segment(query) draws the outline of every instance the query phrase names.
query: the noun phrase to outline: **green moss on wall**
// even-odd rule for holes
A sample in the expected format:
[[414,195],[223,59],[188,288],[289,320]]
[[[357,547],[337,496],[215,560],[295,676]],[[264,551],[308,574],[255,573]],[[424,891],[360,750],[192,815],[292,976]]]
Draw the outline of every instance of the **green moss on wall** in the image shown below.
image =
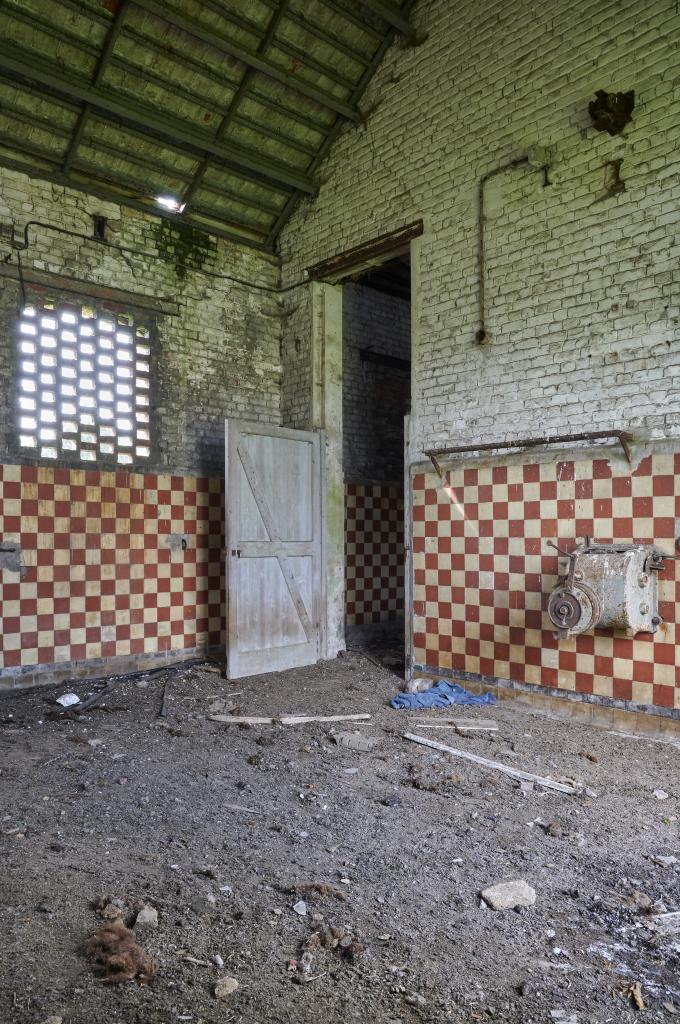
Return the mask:
[[195,228],[182,224],[176,224],[166,220],[160,220],[154,225],[153,232],[160,256],[173,262],[178,279],[184,280],[189,270],[201,270],[210,254],[216,252],[216,242],[211,236]]

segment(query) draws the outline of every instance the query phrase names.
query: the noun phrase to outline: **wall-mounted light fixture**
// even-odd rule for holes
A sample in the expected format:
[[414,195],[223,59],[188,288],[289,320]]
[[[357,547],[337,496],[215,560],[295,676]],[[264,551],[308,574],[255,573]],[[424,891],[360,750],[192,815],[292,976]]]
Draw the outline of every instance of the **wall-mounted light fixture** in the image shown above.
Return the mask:
[[187,204],[171,196],[158,196],[156,199],[157,204],[172,212],[181,214]]

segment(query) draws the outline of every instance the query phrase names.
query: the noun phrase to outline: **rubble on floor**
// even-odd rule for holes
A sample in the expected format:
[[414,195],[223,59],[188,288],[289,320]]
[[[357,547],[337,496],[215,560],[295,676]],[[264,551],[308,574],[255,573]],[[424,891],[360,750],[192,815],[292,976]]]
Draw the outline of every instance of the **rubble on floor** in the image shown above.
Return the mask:
[[[472,727],[457,734],[455,747],[404,740],[404,726],[433,737],[428,727],[455,723],[448,708],[406,713],[390,709],[396,675],[351,652],[332,663],[230,684],[211,666],[190,665],[145,676],[3,695],[0,704],[3,745],[0,904],[0,1019],[25,1024],[61,1018],[64,1024],[90,1024],[94,1021],[286,1024],[291,1020],[344,1024],[369,1016],[373,1022],[534,1024],[672,1019],[680,1009],[680,842],[678,838],[677,749],[674,744],[628,739],[579,723],[558,721],[511,702],[465,710]],[[104,962],[116,941],[133,943],[148,960]],[[79,704],[50,713],[67,688],[77,693]],[[210,714],[268,720],[225,727]],[[313,720],[343,713],[367,716],[350,724]],[[79,951],[84,935],[91,935],[90,964]],[[278,724],[288,715],[298,722],[291,729]]]

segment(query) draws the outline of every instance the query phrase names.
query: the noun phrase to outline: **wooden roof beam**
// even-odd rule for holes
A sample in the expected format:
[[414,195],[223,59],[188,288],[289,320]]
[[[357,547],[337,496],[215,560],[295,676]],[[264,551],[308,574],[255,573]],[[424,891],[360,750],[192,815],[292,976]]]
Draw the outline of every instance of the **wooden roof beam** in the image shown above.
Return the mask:
[[259,72],[284,85],[289,89],[307,97],[321,106],[334,111],[346,119],[358,124],[361,119],[358,111],[348,103],[316,88],[285,72],[256,54],[243,49],[224,36],[170,9],[158,0],[135,0],[136,5],[219,51],[228,55]]
[[210,154],[220,158],[225,166],[248,172],[250,177],[259,177],[313,195],[318,190],[308,175],[286,164],[271,161],[234,143],[220,143],[211,136],[195,130],[178,119],[156,112],[151,108],[130,99],[122,100],[84,84],[79,80],[65,76],[55,65],[36,60],[34,55],[25,55],[33,59],[22,59],[21,52],[17,47],[0,42],[0,69],[41,85],[47,89],[81,101],[165,139],[179,148],[194,154]]
[[[353,103],[358,104],[373,76],[393,41],[395,30],[391,27],[389,31],[375,52],[370,65],[366,68],[350,98]],[[301,193],[297,192],[290,196],[268,235],[267,244],[275,248],[276,241],[280,232],[292,215],[301,197]],[[324,160],[330,148],[342,129],[342,122],[338,118],[321,145],[316,156],[308,168],[309,173],[313,174]],[[416,0],[406,0],[403,12],[406,16],[415,5]],[[324,2],[334,4],[334,0],[324,0]]]
[[[99,86],[103,78],[114,48],[123,27],[125,16],[129,7],[130,0],[119,0],[119,3],[105,37],[104,44],[92,78],[92,86],[95,88]],[[91,105],[86,102],[83,106],[75,126],[74,131],[62,164],[62,172],[68,173],[82,138],[91,109]]]
[[[237,89],[232,98],[231,103],[218,128],[215,137],[218,141],[223,138],[236,114],[239,106],[246,93],[254,71],[253,67],[247,66]],[[274,12],[270,19],[265,32],[258,46],[257,55],[264,55],[274,37],[282,19],[285,15],[291,0],[281,0],[278,10]],[[183,197],[185,205],[189,203],[202,182],[210,160],[210,156],[206,155],[201,162],[190,185],[186,190]]]
[[427,35],[418,32],[404,12],[386,0],[357,0],[361,5],[372,12],[405,37],[407,41],[413,45],[417,45],[423,42]]

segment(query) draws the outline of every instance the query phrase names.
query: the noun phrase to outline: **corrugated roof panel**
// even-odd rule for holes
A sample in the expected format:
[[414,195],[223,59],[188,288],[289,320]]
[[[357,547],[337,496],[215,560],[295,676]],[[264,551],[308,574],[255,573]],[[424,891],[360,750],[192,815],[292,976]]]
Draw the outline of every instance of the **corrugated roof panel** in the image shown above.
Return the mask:
[[237,177],[219,165],[211,164],[207,169],[202,181],[202,187],[209,188],[219,193],[223,190],[238,196],[240,201],[251,204],[256,207],[261,205],[264,210],[281,210],[292,191],[278,193],[255,181]]
[[56,134],[64,133],[69,136],[73,130],[78,114],[79,107],[75,104],[67,106],[58,100],[14,83],[0,80],[0,108],[7,112],[13,112],[27,123],[35,122],[44,124],[47,130],[54,130]]
[[34,125],[27,124],[25,120],[15,116],[3,109],[0,113],[0,137],[3,141],[3,145],[17,152],[21,150],[45,157],[51,160],[60,160],[65,152],[68,136],[60,136],[46,128],[39,128]]
[[114,124],[97,115],[90,115],[83,138],[83,144],[89,144],[95,147],[101,144],[125,154],[132,154],[152,166],[157,165],[171,169],[185,179],[189,180],[197,168],[198,158],[180,151],[155,139],[133,131],[121,125]]
[[[0,16],[0,162],[108,198],[123,197],[140,209],[154,210],[154,196],[167,192],[188,202],[182,219],[251,244],[271,246],[300,194],[313,194],[315,184],[309,175],[344,121],[358,122],[357,100],[394,30],[367,3],[348,0],[139,0],[4,0]],[[393,11],[410,11],[415,0],[391,0]]]

